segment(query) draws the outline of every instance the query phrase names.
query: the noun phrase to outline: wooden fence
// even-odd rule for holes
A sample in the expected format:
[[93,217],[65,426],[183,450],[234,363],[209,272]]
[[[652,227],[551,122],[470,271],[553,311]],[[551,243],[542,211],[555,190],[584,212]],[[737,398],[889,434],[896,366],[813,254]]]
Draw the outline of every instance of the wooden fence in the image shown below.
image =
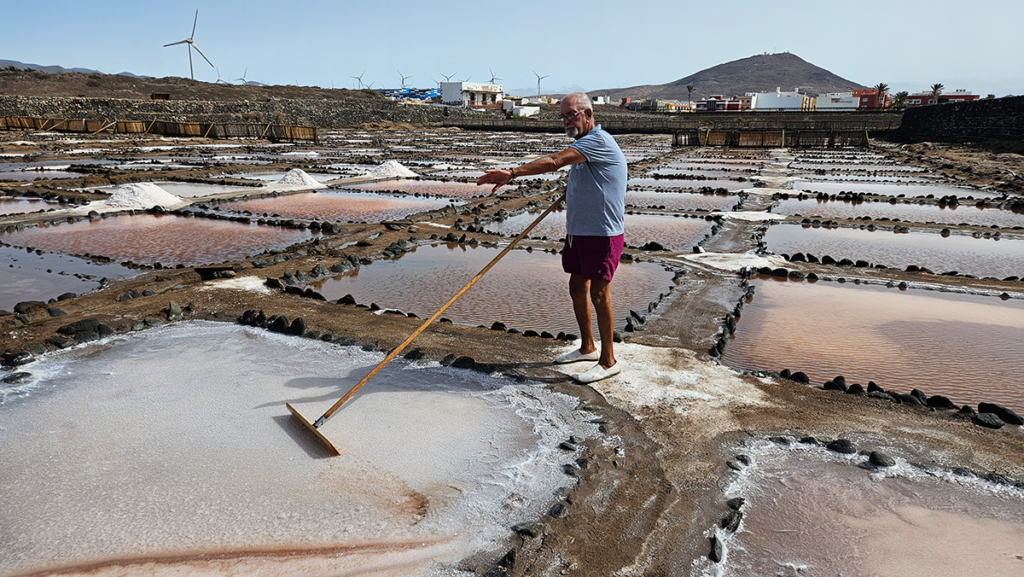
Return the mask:
[[294,126],[275,124],[209,123],[174,122],[154,120],[149,121],[70,119],[59,119],[28,117],[0,117],[0,130],[34,130],[60,132],[97,134],[103,132],[126,134],[149,134],[165,136],[196,137],[219,139],[244,138],[266,139],[273,141],[295,141],[302,140],[318,142],[318,130],[314,127]]

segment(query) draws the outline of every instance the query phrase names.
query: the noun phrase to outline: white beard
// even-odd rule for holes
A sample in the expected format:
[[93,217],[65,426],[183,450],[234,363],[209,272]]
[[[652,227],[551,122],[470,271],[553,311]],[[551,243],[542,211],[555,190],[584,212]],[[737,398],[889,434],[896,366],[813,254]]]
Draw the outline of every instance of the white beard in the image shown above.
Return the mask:
[[574,126],[570,126],[565,129],[566,135],[574,139],[578,138],[579,130]]

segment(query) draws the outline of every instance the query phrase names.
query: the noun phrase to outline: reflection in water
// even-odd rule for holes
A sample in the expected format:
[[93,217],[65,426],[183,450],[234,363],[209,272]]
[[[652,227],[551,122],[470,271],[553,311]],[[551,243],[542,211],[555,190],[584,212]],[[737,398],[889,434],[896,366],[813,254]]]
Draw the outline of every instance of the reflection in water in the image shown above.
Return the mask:
[[266,249],[284,247],[311,238],[310,230],[244,224],[236,222],[162,215],[147,215],[121,216],[54,226],[38,226],[2,234],[0,240],[16,246],[30,246],[40,250],[70,254],[85,254],[102,255],[119,261],[130,260],[140,264],[154,263],[195,265],[243,259]]
[[770,250],[780,254],[809,253],[819,257],[828,255],[836,259],[866,260],[871,263],[902,269],[910,265],[923,266],[937,273],[952,271],[982,277],[995,277],[1024,276],[1024,241],[975,238],[969,236],[955,235],[944,238],[938,234],[914,232],[903,234],[880,230],[873,231],[844,228],[830,229],[805,227],[793,225],[777,225],[769,228],[765,238]]
[[17,181],[24,182],[33,181],[39,179],[61,179],[80,178],[85,175],[81,173],[74,173],[63,171],[55,171],[47,170],[45,171],[18,171],[0,172],[0,181]]
[[[467,198],[491,195],[492,186],[478,186],[474,183],[451,182],[439,181],[403,179],[361,184],[346,185],[344,188],[367,191],[396,191],[411,194],[427,194],[444,197]],[[517,188],[514,186],[501,187],[499,192],[506,193]]]
[[885,183],[928,183],[938,181],[938,177],[926,174],[916,175],[912,176],[908,175],[898,175],[888,174],[884,175],[864,174],[842,173],[830,173],[826,175],[821,175],[809,173],[801,173],[800,177],[814,180],[831,181],[859,181]]
[[784,282],[765,280],[755,281],[756,291],[753,302],[744,308],[735,336],[725,349],[724,362],[741,369],[800,370],[809,375],[816,386],[841,374],[850,383],[866,384],[872,380],[884,388],[906,393],[917,387],[929,395],[943,394],[959,405],[993,401],[1024,413],[1024,387],[1018,374],[1024,360],[1024,303],[1018,300],[1004,301],[991,297],[913,290],[907,292],[877,286]]
[[746,498],[741,529],[726,541],[725,575],[744,577],[815,575],[868,575],[882,577],[925,577],[967,575],[1008,577],[1020,575],[1024,550],[1024,500],[1013,490],[999,489],[980,481],[971,481],[942,472],[932,475],[905,464],[880,471],[859,467],[867,458],[859,455],[843,459],[820,448],[777,449],[755,446],[750,453],[755,463],[727,491],[726,495]]
[[[627,214],[625,218],[625,242],[632,246],[640,246],[651,241],[658,242],[670,250],[681,251],[688,251],[712,231],[713,223],[700,218],[685,218],[672,216]],[[552,212],[531,231],[530,236],[557,239],[565,237],[565,211]],[[487,231],[510,236],[518,235],[537,218],[539,214],[525,213],[507,219],[502,222],[493,222],[485,226]]]
[[[512,250],[450,308],[443,315],[461,324],[489,326],[497,320],[520,330],[579,333],[568,296],[568,275],[562,271],[560,256],[544,253]],[[343,276],[310,285],[331,300],[351,293],[359,304],[375,303],[384,308],[396,308],[425,318],[432,314],[499,253],[497,249],[463,246],[452,243],[445,245],[422,246],[398,259],[375,262]],[[671,285],[672,274],[661,266],[648,263],[620,263],[611,286],[616,323],[620,329],[630,310],[643,310]]]
[[284,217],[364,222],[401,219],[413,214],[437,209],[449,205],[448,199],[401,196],[367,193],[337,192],[310,192],[273,197],[224,203],[218,206],[233,211],[248,211],[259,214],[278,214]]
[[627,182],[628,188],[654,188],[677,189],[699,189],[703,187],[709,187],[713,189],[723,188],[729,191],[738,191],[752,186],[751,181],[741,182],[730,180],[705,180],[640,178],[630,178]]
[[687,175],[696,175],[721,179],[727,179],[734,176],[749,176],[746,169],[731,169],[720,166],[706,165],[680,165],[677,167],[663,167],[650,172],[649,175],[658,175],[680,177]]
[[35,212],[41,210],[45,210],[53,208],[58,208],[62,205],[39,199],[0,197],[0,215]]
[[891,205],[887,203],[870,202],[858,203],[838,201],[826,201],[811,199],[802,201],[793,198],[782,201],[772,212],[778,214],[825,218],[850,219],[867,215],[873,219],[887,218],[920,223],[931,222],[954,225],[962,223],[981,226],[997,225],[1001,227],[1024,226],[1024,214],[992,208],[982,209],[972,206],[941,207],[936,205],[900,204]]
[[101,278],[121,278],[140,273],[116,264],[100,264],[65,255],[49,253],[38,254],[34,251],[0,246],[0,310],[11,311],[18,302],[32,300],[45,302],[66,292],[85,293],[97,288]]
[[871,171],[894,172],[922,172],[926,170],[923,167],[908,165],[887,164],[879,163],[874,164],[862,163],[838,163],[830,161],[828,162],[807,162],[797,161],[790,164],[788,168],[800,170],[818,170],[816,169],[847,171]]
[[691,211],[695,210],[720,211],[731,211],[740,200],[737,196],[716,195],[692,193],[658,192],[647,191],[627,191],[626,196],[626,204],[642,208],[660,207],[669,210],[680,210]]
[[954,195],[961,199],[971,196],[975,198],[994,198],[1001,195],[996,192],[943,184],[923,184],[913,183],[907,184],[864,182],[795,181],[793,181],[791,187],[795,191],[809,191],[813,193],[822,192],[829,194],[837,194],[845,192],[871,194],[885,196],[925,197],[930,194],[937,198]]

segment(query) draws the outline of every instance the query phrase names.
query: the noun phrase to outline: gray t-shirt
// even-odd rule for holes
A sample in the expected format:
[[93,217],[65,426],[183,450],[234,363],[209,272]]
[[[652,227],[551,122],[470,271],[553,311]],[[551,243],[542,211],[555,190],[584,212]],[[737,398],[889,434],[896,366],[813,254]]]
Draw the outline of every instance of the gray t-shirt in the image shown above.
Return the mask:
[[571,165],[567,190],[567,234],[583,236],[616,236],[624,233],[625,198],[627,178],[627,163],[621,150],[611,135],[598,125],[570,146],[586,157],[586,162]]

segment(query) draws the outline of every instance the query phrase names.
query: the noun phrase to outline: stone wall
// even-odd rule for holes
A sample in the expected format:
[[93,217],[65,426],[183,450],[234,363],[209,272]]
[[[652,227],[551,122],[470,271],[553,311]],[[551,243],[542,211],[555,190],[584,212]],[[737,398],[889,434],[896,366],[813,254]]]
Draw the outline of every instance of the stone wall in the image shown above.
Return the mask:
[[435,106],[398,103],[383,99],[342,101],[332,100],[289,100],[275,99],[219,102],[215,101],[173,100],[169,101],[60,97],[32,97],[0,95],[0,117],[12,116],[74,119],[159,120],[173,122],[250,123],[269,123],[326,128],[357,126],[366,123],[397,122],[415,124],[440,124],[445,118],[475,117],[485,113]]
[[900,128],[887,138],[903,142],[937,141],[946,142],[975,142],[1008,141],[1024,142],[1024,96],[1019,96],[962,103],[951,103],[913,108],[906,110]]

